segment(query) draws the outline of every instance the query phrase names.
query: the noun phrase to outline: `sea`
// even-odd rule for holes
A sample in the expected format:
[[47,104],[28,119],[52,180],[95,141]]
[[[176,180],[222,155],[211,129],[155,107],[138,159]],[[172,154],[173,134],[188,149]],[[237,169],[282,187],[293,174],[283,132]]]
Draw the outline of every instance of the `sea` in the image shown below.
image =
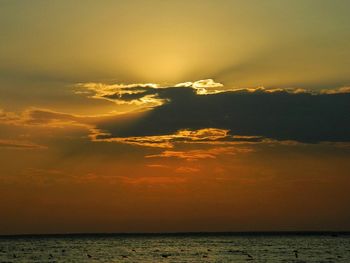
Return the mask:
[[316,262],[320,263],[333,262],[350,262],[350,233],[174,233],[172,234],[90,234],[44,235],[0,236],[0,262],[23,262],[27,263],[34,262],[223,262],[267,262],[271,263],[278,262]]

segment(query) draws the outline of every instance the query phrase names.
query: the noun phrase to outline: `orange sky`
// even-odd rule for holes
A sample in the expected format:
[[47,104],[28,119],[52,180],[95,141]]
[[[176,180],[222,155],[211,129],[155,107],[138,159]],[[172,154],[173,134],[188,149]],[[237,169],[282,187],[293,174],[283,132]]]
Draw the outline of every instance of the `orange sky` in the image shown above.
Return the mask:
[[[226,145],[215,145],[178,143],[174,149],[166,149],[105,142],[89,142],[81,128],[52,128],[39,126],[32,131],[46,147],[1,147],[2,171],[0,185],[0,207],[3,212],[0,228],[1,233],[103,232],[216,231],[295,230],[347,230],[350,215],[347,208],[349,197],[349,147],[344,145],[319,144],[313,145],[294,143],[267,142]],[[28,135],[27,140],[34,135]]]
[[316,6],[313,1],[227,1],[151,1],[78,2],[6,1],[0,3],[0,29],[2,33],[0,44],[0,234],[95,232],[259,231],[350,230],[349,190],[350,184],[350,138],[349,19],[349,2],[320,0]]

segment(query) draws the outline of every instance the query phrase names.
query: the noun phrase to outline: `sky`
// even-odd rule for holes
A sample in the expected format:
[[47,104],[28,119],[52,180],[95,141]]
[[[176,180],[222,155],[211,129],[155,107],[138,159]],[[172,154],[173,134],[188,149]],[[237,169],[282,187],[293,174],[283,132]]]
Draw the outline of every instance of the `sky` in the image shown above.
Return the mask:
[[155,0],[49,1],[0,0],[0,234],[123,232],[267,231],[330,231],[350,230],[349,190],[350,184],[350,18],[348,14],[350,2],[346,0],[223,0],[159,1]]

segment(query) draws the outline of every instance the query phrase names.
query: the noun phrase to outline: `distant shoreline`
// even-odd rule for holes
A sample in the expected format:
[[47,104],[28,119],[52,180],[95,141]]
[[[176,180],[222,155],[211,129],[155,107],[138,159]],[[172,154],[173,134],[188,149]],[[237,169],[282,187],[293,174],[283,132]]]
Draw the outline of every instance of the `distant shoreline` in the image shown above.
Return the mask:
[[244,231],[240,232],[163,232],[144,232],[134,233],[130,232],[126,233],[64,233],[42,234],[0,234],[0,239],[17,238],[88,238],[95,237],[93,238],[110,237],[155,237],[164,236],[175,237],[198,236],[200,237],[205,236],[331,236],[335,237],[340,236],[350,236],[350,231]]

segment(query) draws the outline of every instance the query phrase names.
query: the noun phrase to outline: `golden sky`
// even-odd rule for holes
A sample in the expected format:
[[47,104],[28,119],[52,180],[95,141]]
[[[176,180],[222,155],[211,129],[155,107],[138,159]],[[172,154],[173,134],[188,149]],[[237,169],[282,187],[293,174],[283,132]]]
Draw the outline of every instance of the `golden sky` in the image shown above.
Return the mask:
[[29,233],[106,232],[244,231],[315,230],[350,230],[349,194],[350,178],[350,51],[349,47],[350,35],[349,0],[290,0],[148,1],[4,1],[0,2],[0,234]]

